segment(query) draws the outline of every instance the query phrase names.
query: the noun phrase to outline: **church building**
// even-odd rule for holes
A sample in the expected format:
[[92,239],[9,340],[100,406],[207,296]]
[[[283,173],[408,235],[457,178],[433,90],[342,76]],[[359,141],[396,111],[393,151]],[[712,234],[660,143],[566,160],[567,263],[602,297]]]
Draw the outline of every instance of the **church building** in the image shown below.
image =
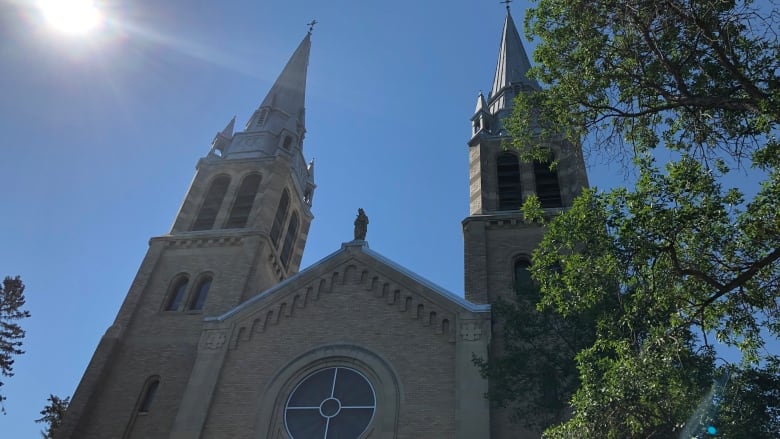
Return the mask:
[[304,159],[306,81],[312,33],[307,33],[243,130],[235,131],[235,119],[216,135],[209,152],[197,162],[197,171],[169,233],[151,239],[146,255],[112,326],[104,334],[81,380],[58,434],[57,439],[207,439],[510,438],[539,437],[509,420],[509,416],[484,398],[490,384],[473,362],[474,355],[485,359],[500,354],[501,335],[495,328],[490,304],[501,298],[512,300],[516,278],[525,275],[533,248],[539,244],[544,228],[524,222],[519,207],[528,196],[536,194],[550,215],[568,206],[588,181],[579,147],[557,139],[545,139],[559,165],[554,171],[546,163],[525,163],[504,146],[508,136],[502,125],[516,95],[540,87],[525,75],[531,65],[508,8],[492,88],[487,96],[479,94],[471,124],[471,137],[462,151],[469,156],[469,216],[463,220],[465,294],[450,293],[371,249],[366,238],[366,220],[362,212],[356,221],[355,239],[307,268],[299,269],[311,221],[315,187],[313,164]]

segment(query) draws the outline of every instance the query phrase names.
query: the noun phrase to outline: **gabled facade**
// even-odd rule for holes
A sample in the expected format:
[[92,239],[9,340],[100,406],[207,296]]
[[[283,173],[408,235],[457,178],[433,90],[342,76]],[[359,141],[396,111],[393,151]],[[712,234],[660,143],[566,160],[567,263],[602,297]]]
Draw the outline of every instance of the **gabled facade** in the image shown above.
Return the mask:
[[235,117],[215,137],[207,155],[198,161],[195,176],[169,233],[154,239],[114,323],[104,335],[80,383],[57,439],[150,438],[292,438],[296,439],[423,438],[510,438],[539,437],[510,423],[507,414],[484,399],[490,385],[473,363],[473,358],[501,355],[500,323],[491,314],[490,304],[500,298],[512,299],[514,281],[540,239],[544,229],[524,222],[518,206],[531,194],[537,194],[550,215],[567,206],[587,181],[578,146],[558,140],[544,140],[560,163],[555,172],[544,164],[523,163],[503,146],[507,137],[502,125],[515,95],[539,87],[525,76],[530,63],[508,10],[491,94],[478,97],[470,146],[470,216],[463,221],[466,289],[464,298],[446,291],[370,249],[362,238],[343,244],[339,250],[300,272],[299,267],[309,228],[314,190],[313,164],[303,160],[306,78],[311,40],[307,34],[256,111],[250,117],[243,131],[235,132]]
[[[486,383],[472,363],[472,353],[487,355],[490,307],[470,304],[370,250],[366,241],[352,241],[307,269],[221,315],[206,319],[188,386],[173,425],[172,438],[212,437],[323,438],[327,437],[416,438],[422,437],[461,438],[488,437],[488,403],[482,396],[487,390]],[[298,403],[293,397],[310,376],[336,369],[336,387],[313,388]],[[342,371],[356,375],[367,383],[367,395],[354,395],[349,388],[339,388],[338,375]],[[333,398],[334,410],[328,413],[326,405]]]

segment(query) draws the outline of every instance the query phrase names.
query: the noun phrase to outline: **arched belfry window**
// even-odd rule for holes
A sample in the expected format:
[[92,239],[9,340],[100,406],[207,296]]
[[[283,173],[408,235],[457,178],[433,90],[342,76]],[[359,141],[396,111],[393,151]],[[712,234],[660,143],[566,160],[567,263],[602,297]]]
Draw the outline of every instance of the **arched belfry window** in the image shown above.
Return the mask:
[[169,290],[164,308],[165,311],[174,311],[178,310],[185,296],[189,278],[186,276],[181,276],[175,280],[170,290]]
[[230,178],[226,175],[220,175],[213,180],[207,192],[197,217],[193,225],[192,230],[208,230],[213,228],[217,215],[230,182]]
[[281,197],[272,226],[270,234],[271,239],[275,246],[279,247],[279,242],[284,224],[289,208],[290,197],[289,192],[286,188]]
[[258,174],[251,174],[244,179],[239,189],[232,207],[230,213],[226,228],[241,228],[246,227],[261,181],[261,176]]
[[518,158],[515,154],[508,152],[504,152],[497,157],[497,174],[499,210],[518,210],[522,205],[522,195],[520,177],[520,166]]
[[292,252],[297,236],[297,231],[299,224],[297,213],[294,212],[290,219],[280,256],[285,268],[289,267]]
[[550,162],[544,162],[534,161],[534,173],[536,185],[536,193],[543,208],[551,208],[562,207],[562,202],[557,170],[550,168]]
[[193,297],[192,298],[189,305],[189,310],[193,310],[197,311],[202,310],[209,292],[210,287],[212,283],[212,276],[207,276],[202,278],[198,284]]

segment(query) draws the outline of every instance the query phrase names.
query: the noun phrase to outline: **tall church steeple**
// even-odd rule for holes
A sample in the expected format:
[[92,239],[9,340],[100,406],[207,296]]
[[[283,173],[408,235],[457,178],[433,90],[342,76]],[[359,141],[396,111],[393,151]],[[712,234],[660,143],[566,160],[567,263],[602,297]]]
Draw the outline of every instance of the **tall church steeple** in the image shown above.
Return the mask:
[[[312,219],[311,206],[314,188],[313,167],[308,166],[303,156],[305,89],[311,39],[310,32],[304,38],[256,112],[251,117],[244,131],[234,133],[235,117],[215,136],[207,153],[197,163],[195,176],[169,233],[151,239],[149,249],[114,322],[103,337],[75,394],[58,438],[123,438],[160,437],[171,428],[171,420],[176,418],[181,395],[185,392],[206,316],[222,314],[297,272]],[[155,398],[156,414],[149,417],[145,403],[150,398]],[[174,431],[164,437],[196,437],[188,434]],[[131,414],[129,418],[116,419],[116,413]],[[120,407],[118,413],[106,407]]]
[[305,92],[312,33],[307,33],[276,80],[258,108],[249,119],[243,131],[233,133],[235,117],[214,139],[210,153],[199,161],[197,174],[173,227],[171,234],[189,233],[238,229],[260,234],[270,241],[274,272],[260,288],[265,288],[297,271],[312,215],[310,211],[315,186],[312,170],[304,159],[302,150],[305,131]]
[[[561,137],[537,140],[550,149],[551,160],[557,161],[557,167],[551,168],[549,162],[523,162],[517,152],[505,147],[510,139],[502,121],[511,115],[514,98],[519,94],[540,90],[538,83],[527,76],[531,66],[529,59],[508,7],[501,36],[492,88],[486,100],[480,92],[472,121],[472,136],[468,143],[469,153],[470,216],[463,221],[466,250],[466,297],[477,303],[489,303],[495,300],[500,290],[494,282],[510,287],[513,276],[511,264],[500,268],[495,265],[521,257],[528,258],[541,238],[540,228],[524,224],[520,207],[529,196],[536,195],[550,214],[571,204],[573,198],[588,184],[579,145],[570,144]],[[496,276],[502,273],[507,278],[498,280]]]
[[[524,202],[531,196],[537,196],[548,218],[571,205],[573,199],[588,183],[579,145],[573,144],[558,136],[554,138],[537,138],[538,143],[550,150],[550,162],[526,162],[507,144],[511,139],[503,124],[504,119],[512,115],[514,98],[520,94],[540,90],[539,85],[527,76],[531,65],[511,15],[507,8],[491,92],[486,101],[480,93],[472,120],[472,136],[468,143],[469,157],[470,215],[462,221],[464,242],[465,296],[470,302],[493,304],[501,299],[513,303],[529,291],[523,289],[527,282],[532,253],[542,239],[546,228],[525,222],[521,209]],[[490,417],[491,438],[512,438],[539,437],[539,432],[523,431],[512,423],[509,410],[491,406]],[[492,336],[489,349],[490,358],[500,358],[503,354],[504,344],[501,317],[494,314]],[[558,167],[551,168],[550,163],[554,160]]]

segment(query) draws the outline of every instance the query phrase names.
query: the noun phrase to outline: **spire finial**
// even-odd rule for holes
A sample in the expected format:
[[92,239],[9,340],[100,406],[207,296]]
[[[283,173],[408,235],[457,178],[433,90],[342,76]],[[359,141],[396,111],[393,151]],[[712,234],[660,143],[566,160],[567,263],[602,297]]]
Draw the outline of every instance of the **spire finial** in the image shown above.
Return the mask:
[[319,22],[315,19],[314,18],[311,22],[307,23],[307,26],[309,26],[308,33],[311,34],[315,25]]
[[505,0],[498,2],[506,5],[507,12],[508,11],[510,10],[510,3],[514,0]]

